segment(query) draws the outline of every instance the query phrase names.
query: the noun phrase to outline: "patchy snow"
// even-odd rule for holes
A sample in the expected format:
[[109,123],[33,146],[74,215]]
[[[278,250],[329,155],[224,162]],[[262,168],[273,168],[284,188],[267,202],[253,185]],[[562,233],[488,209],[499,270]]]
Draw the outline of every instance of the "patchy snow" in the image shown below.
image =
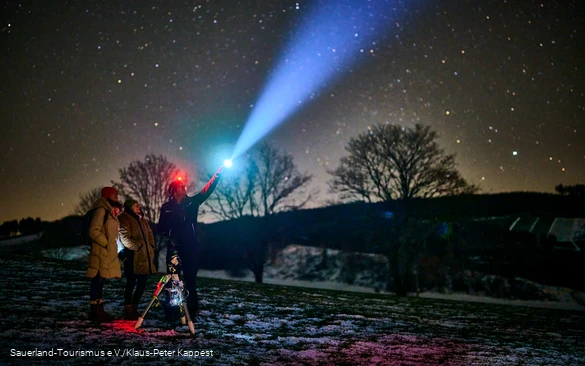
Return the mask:
[[[195,325],[200,338],[193,338],[180,323],[167,323],[160,308],[155,307],[147,315],[141,328],[135,330],[133,321],[121,321],[124,280],[108,280],[105,289],[106,311],[115,315],[118,320],[100,324],[89,321],[87,316],[89,279],[85,278],[85,264],[20,256],[4,256],[0,260],[0,318],[0,364],[84,364],[148,365],[171,364],[226,365],[325,365],[340,364],[363,365],[506,365],[510,364],[543,365],[585,365],[585,312],[461,302],[347,291],[342,292],[291,286],[260,285],[244,281],[201,278],[199,284],[202,310]],[[152,276],[138,309],[143,310],[149,301],[159,276]]]
[[[420,297],[424,298],[435,299],[459,301],[479,302],[484,303],[506,305],[526,306],[530,307],[571,310],[581,311],[585,311],[585,307],[582,301],[576,299],[566,293],[565,289],[560,288],[550,287],[552,293],[556,293],[557,301],[534,301],[520,300],[502,299],[485,296],[470,295],[461,293],[445,294],[429,292],[420,293]],[[585,295],[581,292],[572,291],[581,298],[585,299]]]
[[68,260],[71,261],[86,261],[89,253],[88,248],[83,246],[77,246],[79,247],[65,248],[59,248],[55,249],[43,250],[40,252],[41,256],[48,258]]
[[[275,285],[301,287],[365,293],[382,293],[383,283],[371,280],[374,276],[370,273],[372,266],[385,266],[385,260],[383,256],[371,254],[359,254],[359,258],[367,263],[364,267],[369,269],[357,273],[355,282],[363,285],[344,283],[341,277],[341,261],[345,253],[336,250],[326,249],[330,264],[329,269],[325,271],[317,271],[314,267],[322,261],[322,249],[297,245],[289,245],[276,258],[275,263],[269,263],[265,266],[264,283]],[[422,298],[497,304],[571,310],[585,311],[585,293],[564,288],[535,284],[526,280],[522,280],[539,288],[550,300],[545,301],[513,300],[461,293],[453,293],[449,294],[434,292],[422,292],[417,295]],[[42,255],[48,258],[85,261],[87,257],[87,250],[84,246],[43,251]],[[245,276],[234,278],[223,270],[210,271],[206,270],[199,270],[198,277],[254,282],[254,276],[251,271],[247,271]],[[322,280],[302,280],[298,278],[308,277],[307,272],[313,276]],[[160,254],[159,263],[165,263],[164,252]]]

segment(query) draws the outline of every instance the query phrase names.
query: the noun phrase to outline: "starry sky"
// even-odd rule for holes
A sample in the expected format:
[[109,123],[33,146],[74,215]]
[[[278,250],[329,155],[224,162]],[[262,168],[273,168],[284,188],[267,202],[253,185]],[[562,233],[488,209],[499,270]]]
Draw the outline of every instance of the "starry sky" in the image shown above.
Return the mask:
[[[32,216],[51,222],[72,213],[80,194],[119,178],[119,169],[150,154],[161,154],[193,175],[203,166],[210,171],[221,164],[218,151],[234,145],[281,54],[311,8],[311,1],[185,1],[8,1],[4,3],[0,35],[2,42],[0,164],[0,222]],[[356,51],[353,62],[292,116],[262,140],[291,152],[299,169],[315,175],[313,186],[321,190],[320,200],[327,199],[328,170],[336,167],[348,140],[379,122],[410,126],[417,122],[430,125],[439,133],[441,146],[449,153],[455,153],[463,176],[487,193],[515,191],[553,192],[556,185],[585,183],[585,57],[585,10],[582,1],[443,0],[393,1],[387,24],[366,47]],[[338,30],[352,29],[350,17]],[[332,52],[325,44],[320,52]],[[357,7],[368,6],[365,0]]]

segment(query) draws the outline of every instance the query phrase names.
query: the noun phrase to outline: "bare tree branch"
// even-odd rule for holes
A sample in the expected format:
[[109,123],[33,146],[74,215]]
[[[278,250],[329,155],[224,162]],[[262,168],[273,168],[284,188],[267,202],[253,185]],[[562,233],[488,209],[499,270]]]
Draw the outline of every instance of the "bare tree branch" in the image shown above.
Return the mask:
[[79,198],[79,202],[75,208],[73,214],[82,216],[86,214],[90,210],[91,210],[94,203],[97,199],[101,197],[101,191],[102,187],[95,187],[88,192],[84,194],[80,194]]
[[461,176],[456,167],[455,156],[445,154],[436,141],[438,135],[427,126],[417,124],[411,128],[403,128],[399,126],[383,124],[372,127],[368,132],[351,139],[346,149],[350,156],[343,157],[338,168],[329,172],[333,177],[329,184],[331,191],[340,193],[343,199],[359,198],[370,202],[374,200],[388,202],[395,199],[407,199],[417,197],[431,197],[476,192],[478,187],[468,184]]
[[221,219],[230,219],[239,218],[247,215],[259,217],[266,217],[276,212],[300,209],[315,198],[317,194],[314,190],[307,194],[305,190],[313,177],[306,173],[300,173],[293,161],[292,156],[264,144],[257,151],[238,162],[234,162],[234,168],[224,170],[225,174],[222,184],[218,186],[214,199],[206,201],[205,206],[212,213]]
[[239,159],[234,162],[234,167],[224,170],[221,184],[216,187],[213,199],[205,201],[204,206],[217,217],[222,220],[236,219],[245,216],[247,212],[250,216],[254,214],[254,202],[252,198],[256,191],[258,170],[255,162],[250,159]]
[[146,218],[150,221],[154,223],[158,222],[162,205],[167,201],[168,197],[167,191],[170,184],[176,177],[181,176],[187,183],[187,189],[190,190],[194,188],[194,183],[189,183],[189,177],[178,169],[175,164],[168,161],[166,157],[151,154],[146,156],[144,161],[137,161],[131,162],[129,166],[119,170],[120,176],[120,182],[116,182],[112,181],[113,186],[126,198],[130,197],[137,200],[140,204]]
[[304,189],[308,186],[313,176],[305,172],[306,173],[300,173],[293,161],[292,155],[285,153],[273,148],[267,144],[263,144],[259,149],[257,153],[259,174],[259,190],[258,194],[263,210],[263,216],[268,216],[276,212],[300,208],[305,205],[310,197],[299,203],[296,199],[305,193]]

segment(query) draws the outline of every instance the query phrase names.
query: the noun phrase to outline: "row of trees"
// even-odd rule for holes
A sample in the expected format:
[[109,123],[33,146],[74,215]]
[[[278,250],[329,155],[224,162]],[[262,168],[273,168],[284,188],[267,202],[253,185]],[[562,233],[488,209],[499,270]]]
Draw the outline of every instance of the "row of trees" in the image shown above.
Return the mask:
[[[346,148],[347,155],[342,158],[338,167],[330,171],[329,192],[338,195],[340,202],[361,201],[386,205],[385,215],[380,216],[378,211],[355,217],[345,217],[338,221],[344,229],[344,238],[361,243],[364,249],[371,248],[385,255],[389,263],[388,288],[392,287],[397,294],[404,295],[417,261],[423,251],[431,233],[436,230],[436,222],[420,216],[412,203],[418,198],[430,198],[443,196],[472,194],[478,192],[478,187],[467,182],[458,171],[454,155],[446,153],[436,142],[438,135],[427,126],[417,124],[411,127],[383,124],[376,126],[350,140]],[[224,176],[215,193],[206,201],[204,209],[221,220],[231,221],[237,219],[240,237],[246,236],[259,243],[249,246],[251,250],[240,255],[246,256],[258,282],[262,282],[262,274],[268,248],[282,234],[274,217],[280,212],[300,209],[313,200],[317,191],[307,191],[313,175],[300,172],[289,154],[265,144],[234,161],[234,168],[225,170]],[[127,167],[120,169],[120,180],[111,182],[125,198],[132,197],[140,202],[147,219],[153,223],[158,223],[160,208],[167,199],[167,187],[182,172],[163,156],[147,155],[145,161],[134,161]],[[99,196],[101,186],[81,196],[75,213],[84,214]],[[574,194],[580,190],[579,185],[566,187],[558,186],[556,191],[562,194]],[[193,192],[195,185],[192,181],[188,191]],[[199,174],[206,179],[210,175]]]
[[[330,193],[338,193],[342,202],[361,200],[369,202],[389,202],[397,200],[405,200],[417,197],[428,198],[446,195],[476,193],[479,187],[467,183],[461,176],[456,167],[455,154],[446,154],[436,141],[438,135],[427,126],[418,124],[411,128],[385,124],[375,126],[363,134],[351,139],[346,149],[348,156],[342,157],[339,168],[327,172],[333,176],[329,183]],[[245,157],[236,165],[241,167],[229,172],[217,190],[214,199],[208,201],[206,207],[220,219],[235,219],[246,215],[259,216],[268,216],[276,212],[302,208],[307,202],[311,201],[317,192],[313,191],[306,195],[304,190],[313,177],[308,174],[299,172],[290,156],[272,148],[264,144],[258,151]]]
[[[391,270],[387,280],[399,294],[406,294],[409,277],[428,235],[434,230],[434,226],[417,218],[415,213],[408,210],[407,201],[416,197],[428,198],[447,195],[476,193],[479,188],[464,181],[456,167],[455,155],[446,153],[436,142],[438,135],[427,126],[418,124],[410,128],[386,124],[375,126],[363,134],[351,139],[346,149],[348,156],[342,158],[338,168],[329,172],[332,176],[329,186],[331,193],[338,194],[342,201],[392,202],[401,201],[406,203],[388,217],[380,218],[373,214],[357,225],[358,220],[351,218],[347,223],[357,234],[354,238],[369,246],[378,248],[388,259]],[[265,217],[266,242],[277,240],[271,233],[274,228],[269,217],[277,211],[285,211],[302,207],[312,198],[311,194],[299,194],[311,179],[311,175],[298,173],[290,155],[282,154],[265,145],[259,149],[255,158],[248,156],[246,163],[240,163],[241,169],[230,174],[217,190],[217,195],[205,205],[221,219],[241,218],[246,215]]]
[[[416,124],[412,128],[382,123],[350,140],[346,149],[348,155],[342,159],[338,168],[328,172],[333,177],[329,183],[330,193],[337,194],[342,202],[361,200],[369,202],[386,202],[407,201],[414,198],[473,193],[477,191],[477,187],[466,182],[456,168],[455,155],[446,153],[436,142],[438,135],[427,126]],[[270,219],[275,213],[302,208],[315,197],[317,191],[307,191],[313,175],[300,172],[295,164],[291,155],[265,144],[237,159],[232,169],[226,170],[221,183],[212,197],[206,201],[204,209],[223,221],[251,217],[261,219],[264,234],[262,252],[252,270],[261,272],[268,243],[274,239],[275,231]],[[412,267],[428,230],[424,229],[414,213],[408,211],[405,207],[394,212],[389,223],[388,218],[373,227],[369,225],[359,233],[365,244],[383,248],[393,271],[388,281],[401,282]],[[177,167],[162,156],[148,155],[144,161],[134,161],[129,167],[120,169],[120,181],[111,183],[120,191],[122,196],[132,197],[140,202],[147,218],[152,222],[158,222],[160,208],[167,198],[167,187],[179,171]],[[80,198],[79,214],[87,211],[99,192],[97,188]]]
[[19,234],[24,235],[34,234],[42,231],[42,223],[40,218],[33,219],[32,217],[27,217],[29,218],[24,218],[19,221],[17,220],[6,221],[0,225],[0,237],[7,237],[14,236]]
[[560,194],[562,195],[569,196],[585,196],[585,184],[567,185],[565,186],[561,184],[560,184],[555,187],[555,191]]
[[[409,128],[388,124],[372,126],[368,131],[350,140],[346,149],[348,155],[342,158],[338,168],[328,172],[333,176],[329,183],[330,193],[338,193],[342,202],[361,200],[370,202],[379,201],[385,202],[421,197],[426,198],[447,195],[473,193],[478,190],[476,186],[468,184],[461,176],[456,166],[454,154],[446,154],[437,143],[438,134],[427,126],[417,124]],[[277,212],[302,208],[315,197],[317,191],[305,192],[313,176],[305,172],[301,174],[290,155],[265,144],[236,160],[233,168],[225,171],[224,178],[213,197],[206,202],[206,208],[220,220],[233,219],[249,215],[258,217],[269,216]],[[181,171],[163,156],[147,155],[144,161],[135,161],[125,168],[120,169],[120,180],[111,182],[123,196],[131,196],[141,203],[146,216],[150,221],[157,222],[160,208],[167,198],[167,187]],[[76,215],[85,213],[99,194],[99,187],[81,196],[79,205],[75,211]],[[207,178],[206,173],[200,176]]]

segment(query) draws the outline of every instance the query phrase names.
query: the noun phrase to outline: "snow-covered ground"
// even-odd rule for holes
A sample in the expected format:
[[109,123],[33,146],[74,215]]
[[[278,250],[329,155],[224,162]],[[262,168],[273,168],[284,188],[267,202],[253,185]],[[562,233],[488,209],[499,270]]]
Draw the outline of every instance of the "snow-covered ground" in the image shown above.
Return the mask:
[[[127,365],[157,365],[164,364],[187,365],[407,365],[411,366],[444,365],[571,365],[585,365],[585,312],[415,298],[401,298],[389,295],[347,291],[343,292],[287,286],[258,285],[250,282],[200,278],[199,283],[201,311],[195,326],[200,338],[193,338],[182,325],[167,323],[160,308],[152,308],[139,330],[134,329],[135,322],[122,320],[124,280],[108,280],[105,290],[106,310],[118,317],[114,322],[97,324],[87,318],[89,279],[85,278],[85,264],[78,262],[57,261],[23,256],[5,255],[0,262],[0,365],[27,364],[83,365],[90,364]],[[138,309],[144,310],[155,287],[157,276],[152,276]]]
[[[384,257],[368,254],[362,254],[360,260],[365,263],[366,269],[355,274],[354,284],[350,285],[342,281],[340,258],[344,255],[338,251],[328,249],[327,254],[330,264],[328,269],[316,271],[314,267],[321,262],[323,253],[321,249],[296,245],[289,245],[273,260],[266,264],[264,278],[264,283],[278,285],[368,293],[382,293],[383,283],[379,280],[373,280],[374,276],[371,272],[372,267],[384,264]],[[537,285],[548,298],[555,300],[539,301],[515,300],[459,293],[448,294],[435,292],[422,292],[417,296],[424,298],[489,303],[493,304],[527,306],[532,307],[585,311],[585,293],[552,286]],[[87,257],[87,250],[83,247],[75,247],[43,251],[43,255],[50,258],[78,261],[84,261]],[[223,270],[216,271],[200,270],[198,276],[209,278],[224,279],[253,282],[254,277],[251,271],[245,271],[245,276],[234,278]],[[159,268],[164,268],[164,259],[162,255],[159,261]],[[317,278],[311,281],[301,279],[306,277]]]

